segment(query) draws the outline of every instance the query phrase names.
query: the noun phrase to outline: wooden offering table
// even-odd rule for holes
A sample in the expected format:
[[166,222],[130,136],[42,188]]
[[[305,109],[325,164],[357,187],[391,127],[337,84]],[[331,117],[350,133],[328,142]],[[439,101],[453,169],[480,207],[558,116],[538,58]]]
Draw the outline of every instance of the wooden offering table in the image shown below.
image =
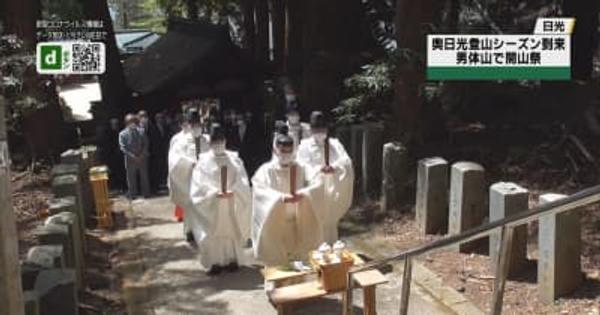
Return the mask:
[[[327,296],[333,294],[342,294],[342,300],[344,297],[344,288],[334,291],[328,291],[324,290],[318,278],[318,274],[316,270],[299,271],[292,271],[281,266],[266,267],[262,270],[262,274],[265,280],[267,295],[270,301],[277,309],[279,315],[291,314],[293,304],[297,304]],[[379,270],[368,270],[353,274],[354,287],[363,289],[363,299],[364,303],[363,310],[364,315],[376,315],[376,285],[387,283],[387,279]],[[354,264],[358,265],[365,262],[358,256],[352,253],[354,260]]]

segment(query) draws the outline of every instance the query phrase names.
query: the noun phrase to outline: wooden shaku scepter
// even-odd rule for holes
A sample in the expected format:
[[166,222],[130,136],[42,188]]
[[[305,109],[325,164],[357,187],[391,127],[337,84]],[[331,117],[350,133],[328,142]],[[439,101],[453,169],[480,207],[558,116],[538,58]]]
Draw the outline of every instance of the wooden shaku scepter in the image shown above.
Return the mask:
[[324,146],[324,158],[325,166],[329,167],[330,165],[330,150],[329,135],[327,135],[325,139]]
[[295,196],[296,194],[297,187],[296,187],[297,167],[297,165],[293,163],[293,164],[290,165],[290,195]]
[[220,170],[221,180],[221,191],[223,194],[227,193],[227,166],[221,166]]
[[[290,195],[292,196],[296,196],[296,192],[297,188],[296,184],[297,172],[297,165],[293,162],[290,166]],[[299,230],[297,222],[293,226],[293,232],[295,235],[295,243],[297,247],[297,245],[301,238],[299,234]],[[299,215],[299,207],[298,203],[295,202],[295,210],[294,212],[296,220],[298,219]]]
[[195,144],[196,159],[198,159],[201,152],[201,144],[200,137],[196,137],[194,138]]

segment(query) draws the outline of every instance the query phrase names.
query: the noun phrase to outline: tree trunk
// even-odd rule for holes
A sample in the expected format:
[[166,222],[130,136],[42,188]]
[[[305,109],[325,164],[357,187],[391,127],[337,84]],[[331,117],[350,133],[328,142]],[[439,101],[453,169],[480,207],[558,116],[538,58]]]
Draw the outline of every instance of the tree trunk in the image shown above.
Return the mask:
[[256,11],[256,53],[257,63],[264,68],[268,64],[269,60],[269,15],[268,0],[256,0],[255,13]]
[[246,0],[240,2],[243,16],[244,33],[243,42],[244,47],[253,55],[255,51],[256,30],[254,18],[255,0]]
[[129,15],[128,5],[126,1],[127,0],[125,0],[121,2],[121,23],[122,23],[121,27],[124,29],[128,29],[129,27],[129,20],[128,13]]
[[37,41],[36,28],[36,21],[41,17],[41,5],[40,0],[24,0],[20,1],[8,0],[0,0],[0,20],[3,24],[5,34],[16,34],[19,38],[23,40],[28,47],[33,47]]
[[18,245],[16,221],[11,199],[12,192],[10,178],[10,158],[8,150],[5,119],[5,105],[3,97],[0,95],[0,305],[2,305],[2,314],[13,315],[24,315],[24,310],[23,297],[18,252]]
[[284,0],[270,0],[271,7],[271,11],[273,27],[273,51],[275,71],[278,73],[283,73],[285,61],[284,59],[285,53],[284,51],[285,47],[286,25],[286,18],[285,14],[286,10]]
[[563,4],[564,16],[571,16],[576,18],[575,28],[572,37],[572,78],[580,80],[587,80],[591,78],[593,67],[593,60],[598,44],[598,15],[600,7],[597,1],[592,4],[589,2],[581,0],[565,0]]
[[85,14],[88,19],[103,20],[104,28],[106,32],[106,37],[104,41],[106,48],[106,70],[104,74],[100,75],[100,84],[102,95],[102,102],[103,108],[102,112],[120,117],[131,108],[131,104],[130,93],[126,85],[122,67],[118,50],[116,43],[114,29],[112,20],[109,14],[108,6],[106,1],[93,1],[81,0]]
[[198,5],[197,0],[186,0],[186,5],[187,15],[189,19],[196,20],[198,17],[199,9]]
[[319,110],[329,113],[330,109],[338,105],[342,95],[343,80],[357,70],[358,63],[360,59],[359,55],[364,47],[366,35],[371,36],[367,29],[362,27],[364,23],[364,13],[360,0],[331,0],[327,1],[315,0],[304,0],[304,8],[305,18],[303,22],[302,39],[303,61],[302,68],[303,72],[301,101],[303,114],[307,115],[314,110]]
[[306,5],[305,0],[287,0],[288,26],[288,52],[287,69],[288,75],[296,81],[300,81],[302,72],[302,64],[304,51],[303,46],[303,31],[306,20],[310,18],[308,14],[306,14]]
[[448,9],[446,9],[447,13],[444,23],[444,27],[447,32],[454,33],[458,33],[458,28],[460,9],[460,0],[447,0],[446,4]]
[[395,103],[392,108],[397,128],[394,135],[404,143],[408,145],[420,140],[419,116],[423,101],[421,96],[426,77],[423,62],[416,62],[412,56],[416,54],[421,57],[425,57],[426,35],[424,31],[425,23],[433,23],[436,5],[436,0],[413,1],[409,0],[398,0],[396,6],[396,33],[399,50],[407,50],[410,54],[409,60],[404,59],[400,61],[395,82]]

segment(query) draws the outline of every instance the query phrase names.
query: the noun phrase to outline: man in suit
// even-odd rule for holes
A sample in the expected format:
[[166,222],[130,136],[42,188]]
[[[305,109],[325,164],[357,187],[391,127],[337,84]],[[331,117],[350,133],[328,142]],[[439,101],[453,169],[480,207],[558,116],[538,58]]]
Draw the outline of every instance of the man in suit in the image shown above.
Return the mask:
[[144,110],[140,110],[137,115],[137,119],[138,123],[137,123],[139,130],[143,135],[148,136],[149,127],[150,121],[148,113]]
[[[124,155],[125,166],[128,188],[128,198],[133,199],[139,192],[139,186],[141,186],[141,193],[145,198],[150,196],[150,185],[148,175],[148,140],[140,131],[138,125],[138,121],[135,115],[131,114],[127,114],[125,118],[125,123],[126,127],[119,134],[119,146]],[[138,185],[137,176],[140,180],[140,185]]]
[[119,190],[124,190],[126,185],[125,180],[125,172],[123,162],[123,155],[119,148],[119,133],[121,129],[119,119],[117,118],[111,118],[108,123],[101,125],[98,131],[98,141],[99,145],[98,149],[98,153],[102,162],[109,167],[110,174],[109,188]]
[[152,191],[157,192],[162,187],[166,186],[167,170],[167,158],[171,136],[170,129],[166,121],[164,113],[160,112],[155,114],[155,119],[154,123],[149,122],[147,125],[147,134],[149,142],[150,158],[150,165],[152,172],[150,177]]
[[239,151],[241,143],[236,122],[236,114],[234,110],[229,109],[225,111],[223,117],[227,145],[227,149],[233,151]]

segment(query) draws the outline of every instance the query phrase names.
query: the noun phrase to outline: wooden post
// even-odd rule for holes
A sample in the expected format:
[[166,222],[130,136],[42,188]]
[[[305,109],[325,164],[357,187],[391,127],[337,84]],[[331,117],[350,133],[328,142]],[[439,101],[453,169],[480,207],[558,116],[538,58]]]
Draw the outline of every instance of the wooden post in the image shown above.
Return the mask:
[[376,315],[376,286],[374,285],[372,286],[368,286],[363,288],[363,299],[364,303],[363,308],[363,315]]
[[343,294],[343,315],[352,315],[353,311],[353,274],[349,272],[348,272],[346,276],[347,276],[347,287]]
[[410,257],[406,257],[404,265],[402,285],[401,292],[400,315],[407,315],[408,311],[410,291],[410,287],[412,274],[412,262]]
[[221,191],[223,194],[227,193],[227,170],[227,166],[221,166]]
[[20,267],[19,265],[17,231],[12,204],[10,181],[10,158],[8,147],[5,118],[5,105],[4,100],[0,95],[0,304],[4,314],[11,315],[24,315],[24,309]]
[[494,285],[493,300],[492,305],[491,314],[496,315],[500,315],[502,312],[503,296],[507,274],[508,276],[510,257],[511,253],[514,229],[511,227],[502,227],[501,240],[496,270],[496,275]]

